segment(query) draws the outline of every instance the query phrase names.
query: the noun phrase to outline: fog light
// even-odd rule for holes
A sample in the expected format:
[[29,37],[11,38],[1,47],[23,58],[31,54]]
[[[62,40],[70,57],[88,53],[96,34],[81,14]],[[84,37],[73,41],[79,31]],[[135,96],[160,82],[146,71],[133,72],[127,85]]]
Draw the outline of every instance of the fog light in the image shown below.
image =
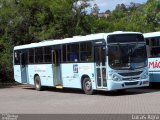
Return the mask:
[[149,84],[149,81],[143,81],[143,84]]

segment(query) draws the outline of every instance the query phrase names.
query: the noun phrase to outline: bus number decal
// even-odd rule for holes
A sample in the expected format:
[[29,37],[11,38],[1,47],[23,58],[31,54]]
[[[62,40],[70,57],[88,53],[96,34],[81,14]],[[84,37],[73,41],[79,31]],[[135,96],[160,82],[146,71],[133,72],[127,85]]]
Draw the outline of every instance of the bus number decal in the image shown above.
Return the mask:
[[78,64],[73,64],[73,73],[78,73]]

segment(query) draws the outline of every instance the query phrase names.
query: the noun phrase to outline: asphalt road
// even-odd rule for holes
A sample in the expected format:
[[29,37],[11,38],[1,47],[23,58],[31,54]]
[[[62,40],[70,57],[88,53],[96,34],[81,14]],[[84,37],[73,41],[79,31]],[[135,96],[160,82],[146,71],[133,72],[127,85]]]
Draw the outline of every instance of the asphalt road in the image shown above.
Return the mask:
[[100,91],[102,92],[97,92],[93,95],[85,95],[82,90],[72,89],[63,89],[63,90],[52,88],[47,88],[46,87],[44,91],[36,91],[32,86],[28,86],[22,85],[24,86],[19,86],[4,88],[0,88],[0,113],[5,113],[24,114],[22,113],[29,114],[86,114],[90,113],[95,114],[159,114],[160,112],[160,88],[143,88],[129,89],[124,93],[110,92]]

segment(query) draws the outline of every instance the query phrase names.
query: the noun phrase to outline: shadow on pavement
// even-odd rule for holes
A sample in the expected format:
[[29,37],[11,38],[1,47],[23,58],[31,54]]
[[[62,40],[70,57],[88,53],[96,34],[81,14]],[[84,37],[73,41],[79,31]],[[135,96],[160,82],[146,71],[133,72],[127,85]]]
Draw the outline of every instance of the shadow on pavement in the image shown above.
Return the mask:
[[0,89],[11,88],[19,86],[24,86],[22,84],[15,82],[10,82],[6,83],[0,83]]
[[[152,85],[148,87],[136,88],[127,89],[123,91],[96,91],[95,90],[94,95],[111,96],[123,96],[130,95],[143,94],[155,92],[160,92],[160,84],[158,85],[157,83],[156,85]],[[54,92],[64,93],[79,94],[84,94],[83,90],[79,89],[67,88],[59,89],[52,87],[43,87],[43,91]],[[30,86],[26,87],[21,87],[24,89],[31,90],[35,90],[33,86]]]
[[147,87],[135,88],[133,88],[127,89],[123,91],[124,90],[120,91],[106,91],[108,92],[102,91],[97,91],[97,94],[100,95],[115,96],[121,96],[130,95],[143,94],[156,92],[160,92],[160,84],[155,84],[157,85],[153,84]]
[[[54,92],[65,93],[72,93],[75,94],[73,93],[80,94],[84,94],[83,90],[79,89],[68,88],[58,89],[54,87],[43,87],[43,90],[42,91]],[[30,87],[24,87],[23,89],[31,90],[35,90],[36,91],[34,87],[32,86]]]

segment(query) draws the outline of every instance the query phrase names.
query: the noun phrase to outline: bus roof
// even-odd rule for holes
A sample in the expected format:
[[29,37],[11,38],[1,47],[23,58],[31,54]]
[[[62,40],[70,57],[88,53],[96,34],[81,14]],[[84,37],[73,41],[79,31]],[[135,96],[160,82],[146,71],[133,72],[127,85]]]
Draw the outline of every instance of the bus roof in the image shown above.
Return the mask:
[[156,37],[160,37],[160,32],[148,32],[150,33],[145,33],[143,34],[144,38],[151,38]]
[[105,41],[108,35],[124,34],[143,34],[139,32],[128,32],[118,31],[114,31],[116,32],[107,33],[103,33],[91,34],[84,36],[73,36],[72,38],[56,39],[57,40],[53,39],[45,40],[37,43],[33,43],[24,45],[15,46],[14,49],[15,50],[30,48],[45,46],[55,45],[62,44],[72,43],[76,42],[87,41],[97,40],[101,39],[105,39]]

